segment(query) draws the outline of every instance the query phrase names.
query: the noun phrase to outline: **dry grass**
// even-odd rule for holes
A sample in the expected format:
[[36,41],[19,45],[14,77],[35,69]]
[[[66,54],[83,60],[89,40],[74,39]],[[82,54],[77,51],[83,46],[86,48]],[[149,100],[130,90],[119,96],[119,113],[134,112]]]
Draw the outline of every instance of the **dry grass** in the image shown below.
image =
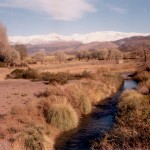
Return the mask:
[[136,80],[139,82],[138,91],[139,91],[144,94],[149,94],[150,92],[150,64],[146,64],[141,66],[140,66],[138,71],[135,73],[134,78]]
[[134,90],[127,90],[122,94],[121,99],[118,106],[119,110],[119,112],[117,118],[117,123],[113,130],[108,134],[107,135],[106,134],[104,139],[100,141],[94,142],[92,149],[111,149],[109,150],[118,149],[141,149],[146,150],[150,148],[150,142],[149,144],[150,139],[149,134],[150,136],[150,101],[149,96],[146,96],[141,94]]
[[128,113],[128,112],[138,108],[140,108],[142,100],[143,100],[143,95],[134,90],[126,90],[126,92],[125,90],[121,96],[121,100],[118,105],[118,107],[121,112],[125,114]]
[[44,115],[47,123],[48,123],[63,131],[66,131],[74,128],[77,127],[78,123],[78,117],[75,111],[71,106],[72,105],[64,104],[54,104],[46,108],[44,108]]
[[[47,150],[53,145],[53,141],[55,140],[55,136],[63,130],[68,130],[73,128],[77,126],[78,121],[80,117],[89,113],[92,111],[92,105],[99,103],[99,102],[112,94],[117,91],[117,90],[121,84],[121,80],[118,80],[118,74],[114,73],[113,74],[107,71],[107,65],[102,69],[98,71],[94,68],[95,74],[92,74],[92,78],[88,76],[88,72],[78,73],[78,76],[72,80],[69,80],[67,84],[63,85],[46,85],[48,86],[47,90],[44,89],[45,87],[39,90],[38,98],[30,99],[25,105],[21,106],[16,105],[16,107],[13,107],[10,113],[10,117],[6,120],[7,122],[11,120],[11,126],[7,125],[7,129],[3,129],[5,130],[0,132],[8,137],[8,129],[15,127],[18,132],[16,136],[14,134],[13,136],[15,140],[14,144],[15,150],[24,149],[24,145],[26,145],[25,149],[39,149],[43,147]],[[34,133],[28,134],[31,132],[25,131],[26,127],[34,127]],[[46,148],[45,140],[52,144]],[[42,131],[36,130],[40,125],[43,129]],[[81,62],[81,66],[84,71],[86,69],[82,66],[84,62]],[[81,80],[75,80],[75,79],[83,77]],[[39,138],[40,135],[44,141]],[[46,116],[50,119],[45,119]],[[28,74],[31,76],[32,72]],[[43,112],[46,108],[47,111]],[[91,64],[91,68],[94,66]],[[64,65],[63,63],[59,65]],[[72,119],[68,119],[71,117]]]
[[87,61],[83,60],[82,61],[74,60],[73,61],[65,63],[66,62],[60,63],[55,63],[57,62],[51,63],[47,63],[43,65],[42,64],[34,65],[30,65],[30,67],[38,70],[42,72],[51,72],[55,73],[60,72],[80,73],[84,71],[85,70],[91,72],[96,72],[98,68],[99,69],[110,70],[110,71],[115,72],[135,71],[137,66],[138,66],[137,62],[132,61],[126,62],[126,61],[122,64],[112,64],[112,62],[107,61],[91,60]]

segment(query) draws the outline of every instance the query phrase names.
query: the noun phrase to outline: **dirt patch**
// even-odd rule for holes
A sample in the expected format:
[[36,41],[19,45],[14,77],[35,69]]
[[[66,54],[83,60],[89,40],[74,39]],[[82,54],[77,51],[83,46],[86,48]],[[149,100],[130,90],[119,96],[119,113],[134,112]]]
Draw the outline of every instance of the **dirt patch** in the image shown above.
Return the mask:
[[2,80],[6,80],[5,79],[8,74],[10,74],[10,73],[13,69],[4,68],[0,68],[0,81]]
[[45,83],[39,82],[33,82],[26,80],[2,80],[4,81],[0,81],[0,114],[4,114],[8,112],[14,106],[21,105],[25,105],[31,100],[39,100],[36,98],[36,94],[38,94],[40,92],[45,90],[47,86],[47,85],[43,84]]

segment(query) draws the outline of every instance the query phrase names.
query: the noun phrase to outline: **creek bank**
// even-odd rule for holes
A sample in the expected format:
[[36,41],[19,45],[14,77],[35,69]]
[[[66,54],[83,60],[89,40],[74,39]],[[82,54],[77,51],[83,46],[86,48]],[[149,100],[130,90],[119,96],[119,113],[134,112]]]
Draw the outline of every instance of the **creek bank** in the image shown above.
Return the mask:
[[[62,133],[56,140],[55,149],[58,150],[90,150],[91,146],[91,142],[96,139],[101,139],[104,135],[105,132],[109,132],[113,127],[115,122],[115,118],[118,110],[117,106],[119,98],[122,92],[126,89],[131,89],[136,87],[137,85],[137,83],[135,81],[131,80],[125,80],[124,83],[117,93],[112,96],[114,97],[108,98],[105,100],[100,104],[96,106],[93,112],[89,115],[82,118],[81,121],[80,125],[75,129],[74,130]],[[128,75],[128,74],[125,75],[123,74],[126,78]]]

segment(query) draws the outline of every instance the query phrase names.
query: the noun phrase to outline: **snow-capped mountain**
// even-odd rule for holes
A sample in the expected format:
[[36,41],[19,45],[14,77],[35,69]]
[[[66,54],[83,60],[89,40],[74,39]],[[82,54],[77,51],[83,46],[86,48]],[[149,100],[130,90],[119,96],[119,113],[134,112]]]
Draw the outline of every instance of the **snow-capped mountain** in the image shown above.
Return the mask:
[[150,35],[150,33],[125,33],[121,32],[107,31],[103,31],[101,32],[94,32],[86,34],[74,34],[70,36],[65,36],[53,33],[48,35],[37,35],[22,37],[24,36],[15,36],[9,37],[10,42],[13,44],[19,43],[22,44],[34,44],[32,45],[41,44],[47,44],[52,42],[61,41],[67,41],[65,42],[73,41],[77,41],[87,44],[85,43],[95,42],[112,41],[120,40],[121,39],[130,37],[135,36],[146,36]]

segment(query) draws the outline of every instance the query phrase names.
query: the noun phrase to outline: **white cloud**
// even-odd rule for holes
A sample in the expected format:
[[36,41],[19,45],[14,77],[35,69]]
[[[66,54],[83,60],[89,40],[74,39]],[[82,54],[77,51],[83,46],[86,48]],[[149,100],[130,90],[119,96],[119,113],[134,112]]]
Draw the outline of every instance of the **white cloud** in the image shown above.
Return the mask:
[[43,13],[51,17],[56,20],[65,20],[70,21],[79,19],[83,17],[85,13],[94,12],[96,11],[96,8],[86,0],[2,0],[2,2],[0,2],[0,7],[10,7],[27,9],[32,10],[34,11]]
[[110,9],[112,10],[110,11],[112,11],[119,14],[126,14],[127,13],[127,9],[119,7],[114,7]]

